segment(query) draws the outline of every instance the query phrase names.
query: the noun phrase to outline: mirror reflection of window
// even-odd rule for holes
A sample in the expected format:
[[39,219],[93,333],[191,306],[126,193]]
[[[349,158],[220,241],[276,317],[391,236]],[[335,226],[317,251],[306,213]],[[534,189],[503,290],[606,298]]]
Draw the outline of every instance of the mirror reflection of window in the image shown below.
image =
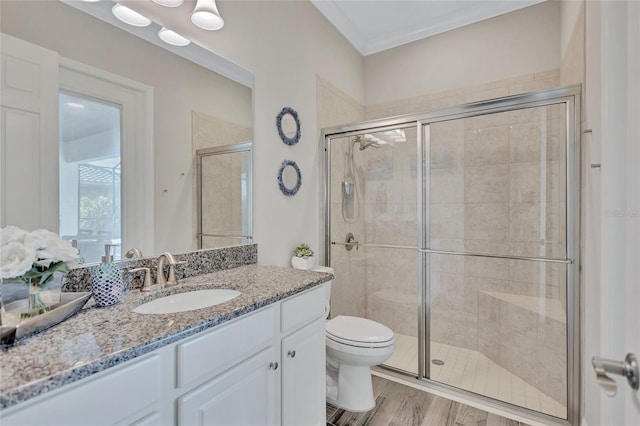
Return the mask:
[[121,106],[67,92],[60,92],[59,97],[60,160],[59,164],[60,182],[60,235],[67,240],[75,240],[85,263],[100,262],[104,251],[104,244],[115,244],[115,258],[120,258],[121,224]]

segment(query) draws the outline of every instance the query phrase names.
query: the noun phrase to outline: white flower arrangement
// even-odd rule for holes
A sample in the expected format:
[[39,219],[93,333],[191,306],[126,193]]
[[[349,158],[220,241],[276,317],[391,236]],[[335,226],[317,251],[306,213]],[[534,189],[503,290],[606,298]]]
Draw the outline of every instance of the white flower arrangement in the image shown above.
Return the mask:
[[55,233],[44,229],[40,229],[30,232],[14,226],[8,226],[0,230],[0,279],[7,281],[21,281],[28,283],[36,279],[38,286],[43,287],[51,280],[56,272],[65,273],[69,271],[69,263],[74,261],[79,257],[78,250],[67,241],[63,240]]

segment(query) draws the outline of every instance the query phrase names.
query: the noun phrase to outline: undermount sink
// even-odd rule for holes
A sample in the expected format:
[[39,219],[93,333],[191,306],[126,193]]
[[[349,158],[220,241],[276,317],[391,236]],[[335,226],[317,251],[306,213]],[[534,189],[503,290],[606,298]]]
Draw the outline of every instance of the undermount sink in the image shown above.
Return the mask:
[[241,295],[239,291],[228,289],[205,289],[169,295],[159,298],[143,304],[135,308],[133,312],[141,314],[163,314],[184,312],[209,307],[231,300]]

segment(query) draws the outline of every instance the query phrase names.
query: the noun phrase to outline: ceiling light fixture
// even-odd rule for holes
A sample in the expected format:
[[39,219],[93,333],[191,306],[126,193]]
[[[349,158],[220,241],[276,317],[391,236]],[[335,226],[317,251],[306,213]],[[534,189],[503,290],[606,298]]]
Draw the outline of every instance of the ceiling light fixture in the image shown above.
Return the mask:
[[79,102],[67,101],[65,104],[67,107],[75,109],[84,109],[85,107],[85,105]]
[[160,5],[167,7],[176,7],[180,6],[183,2],[183,0],[151,0],[154,2]]
[[159,38],[165,42],[172,45],[177,46],[185,46],[190,44],[190,40],[173,31],[166,28],[162,27],[158,34]]
[[216,30],[220,29],[224,26],[224,22],[216,6],[215,0],[198,0],[191,16],[191,22],[200,28],[207,30]]
[[120,4],[115,4],[112,9],[114,16],[123,22],[133,26],[140,27],[145,27],[151,24],[152,21],[148,18],[133,10],[127,7]]

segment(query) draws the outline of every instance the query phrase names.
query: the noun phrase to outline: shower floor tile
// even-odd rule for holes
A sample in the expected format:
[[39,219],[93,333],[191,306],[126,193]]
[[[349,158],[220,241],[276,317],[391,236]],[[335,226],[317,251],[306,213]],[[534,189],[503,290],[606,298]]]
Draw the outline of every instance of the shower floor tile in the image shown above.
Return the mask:
[[[565,419],[567,414],[566,407],[494,362],[484,355],[476,351],[435,342],[431,342],[431,358],[443,361],[443,365],[430,364],[431,378],[435,381],[447,384],[493,398]],[[418,358],[418,338],[396,333],[395,338],[396,349],[386,365],[417,374]]]

